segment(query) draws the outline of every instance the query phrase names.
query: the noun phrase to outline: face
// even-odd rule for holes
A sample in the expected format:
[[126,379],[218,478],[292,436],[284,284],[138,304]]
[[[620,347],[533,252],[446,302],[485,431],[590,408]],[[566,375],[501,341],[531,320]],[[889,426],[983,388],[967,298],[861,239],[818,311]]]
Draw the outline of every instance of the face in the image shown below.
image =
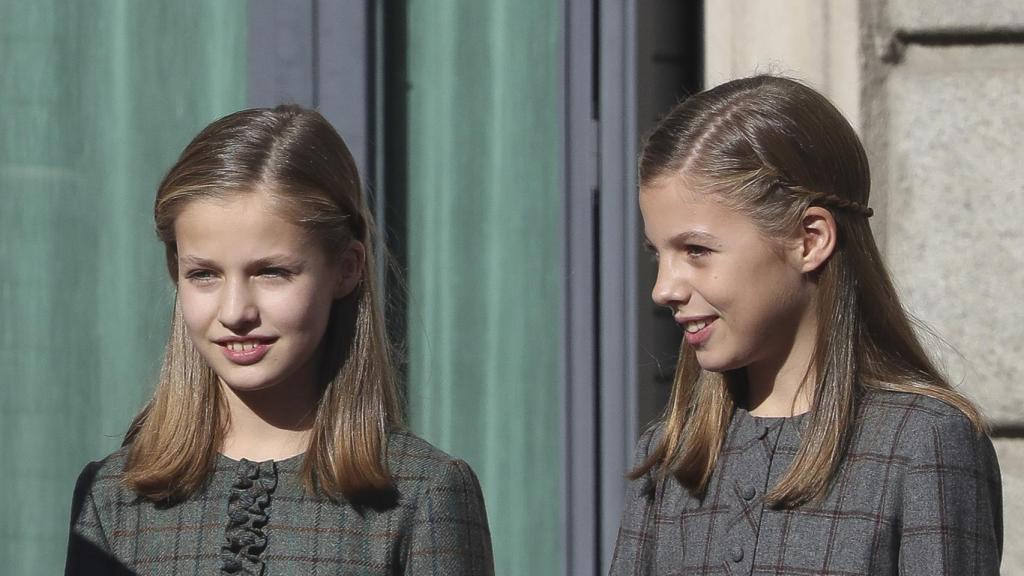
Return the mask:
[[187,205],[174,224],[178,251],[178,297],[186,326],[194,344],[225,385],[239,392],[265,389],[277,386],[311,386],[315,383],[317,350],[325,332],[332,303],[352,290],[361,271],[331,260],[304,229],[275,215],[266,193],[250,192],[213,200],[196,200]]
[[685,330],[684,339],[693,348],[701,368],[718,372],[748,367],[757,362],[783,362],[797,334],[813,321],[809,284],[801,268],[799,239],[790,243],[765,238],[752,220],[705,195],[699,196],[688,189],[681,177],[664,180],[643,188],[640,195],[640,205],[649,246],[657,256],[659,274],[651,296],[656,303],[671,309],[675,319]]

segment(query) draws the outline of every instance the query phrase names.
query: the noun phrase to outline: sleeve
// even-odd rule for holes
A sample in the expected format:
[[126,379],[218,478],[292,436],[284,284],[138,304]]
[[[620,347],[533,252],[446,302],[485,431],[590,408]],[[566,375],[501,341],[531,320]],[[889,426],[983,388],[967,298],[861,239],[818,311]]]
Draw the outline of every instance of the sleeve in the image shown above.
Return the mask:
[[439,477],[433,481],[420,498],[408,553],[407,574],[440,575],[491,576],[494,572],[491,540],[483,496],[478,480],[468,464],[459,459],[449,463]]
[[1000,471],[991,440],[984,434],[976,432],[971,423],[965,416],[958,414],[937,421],[916,439],[916,447],[903,485],[899,561],[900,575],[998,575],[1003,537]]
[[106,536],[92,492],[93,484],[102,462],[90,462],[83,470],[77,480],[73,496],[71,522],[65,569],[65,576],[71,576],[95,574],[119,574],[112,558]]
[[[609,572],[610,576],[635,576],[653,574],[654,566],[654,531],[654,516],[655,506],[653,473],[650,471],[643,476],[628,483],[624,507],[620,522],[620,526]],[[634,453],[634,468],[646,460],[655,436],[655,428],[647,430],[641,437]]]

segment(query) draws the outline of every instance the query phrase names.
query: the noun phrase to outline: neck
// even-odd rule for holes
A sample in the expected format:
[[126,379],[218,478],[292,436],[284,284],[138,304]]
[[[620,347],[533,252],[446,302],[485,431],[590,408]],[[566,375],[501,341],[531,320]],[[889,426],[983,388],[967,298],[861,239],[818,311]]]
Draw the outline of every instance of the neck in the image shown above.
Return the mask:
[[248,391],[237,391],[222,383],[230,416],[230,421],[221,451],[225,456],[236,460],[244,458],[252,461],[279,460],[291,457],[305,452],[308,446],[318,398],[318,394],[311,379],[309,386],[299,387],[279,385],[264,390]]
[[746,399],[749,411],[752,415],[766,417],[789,417],[807,412],[812,406],[815,375],[813,361],[817,327],[817,323],[813,306],[809,306],[807,312],[800,322],[792,338],[785,340],[781,348],[768,358],[748,365],[746,369],[747,384]]

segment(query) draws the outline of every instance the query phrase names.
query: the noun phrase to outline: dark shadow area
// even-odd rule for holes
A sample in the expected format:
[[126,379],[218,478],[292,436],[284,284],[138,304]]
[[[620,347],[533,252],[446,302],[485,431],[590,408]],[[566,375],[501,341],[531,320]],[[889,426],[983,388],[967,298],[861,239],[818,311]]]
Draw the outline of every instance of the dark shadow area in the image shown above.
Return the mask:
[[351,498],[349,502],[360,516],[364,516],[369,509],[380,514],[393,509],[398,506],[400,499],[400,494],[398,490],[393,487],[387,489],[364,493]]
[[[406,336],[408,321],[408,290],[405,274],[408,268],[408,223],[407,208],[408,178],[408,94],[410,90],[407,59],[408,41],[408,18],[406,2],[389,3],[382,15],[380,29],[382,53],[377,55],[379,66],[377,73],[382,77],[381,109],[383,117],[379,124],[382,131],[383,145],[378,148],[384,168],[377,176],[385,192],[384,214],[376,217],[385,224],[380,231],[380,238],[389,257],[387,261],[378,262],[385,272],[385,312],[387,333],[394,352],[395,365],[403,404],[406,398],[407,364]],[[407,406],[403,405],[403,412],[407,412]]]
[[65,576],[84,576],[101,575],[124,576],[138,576],[138,573],[131,570],[119,562],[108,553],[73,532],[69,540],[68,554],[65,569]]
[[86,498],[90,491],[94,482],[101,463],[92,461],[81,473],[76,483],[72,505],[71,523],[69,531],[69,539],[65,569],[65,576],[89,576],[93,575],[138,576],[136,572],[132,571],[117,560],[106,550],[101,548],[81,535],[75,532],[74,528],[82,512]]

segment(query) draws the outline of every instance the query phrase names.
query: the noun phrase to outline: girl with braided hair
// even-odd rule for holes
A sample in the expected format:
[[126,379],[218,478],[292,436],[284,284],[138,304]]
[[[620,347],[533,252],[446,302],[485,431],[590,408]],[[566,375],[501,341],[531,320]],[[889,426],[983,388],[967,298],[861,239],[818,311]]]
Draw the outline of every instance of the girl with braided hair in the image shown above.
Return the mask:
[[761,75],[730,82],[682,101],[654,128],[641,153],[639,201],[647,240],[659,264],[652,300],[669,309],[684,332],[671,398],[662,419],[641,435],[611,570],[612,574],[853,574],[997,575],[1002,545],[1000,474],[992,445],[977,407],[952,388],[922,348],[884,266],[869,225],[869,172],[866,154],[853,129],[826,98],[795,80]]

